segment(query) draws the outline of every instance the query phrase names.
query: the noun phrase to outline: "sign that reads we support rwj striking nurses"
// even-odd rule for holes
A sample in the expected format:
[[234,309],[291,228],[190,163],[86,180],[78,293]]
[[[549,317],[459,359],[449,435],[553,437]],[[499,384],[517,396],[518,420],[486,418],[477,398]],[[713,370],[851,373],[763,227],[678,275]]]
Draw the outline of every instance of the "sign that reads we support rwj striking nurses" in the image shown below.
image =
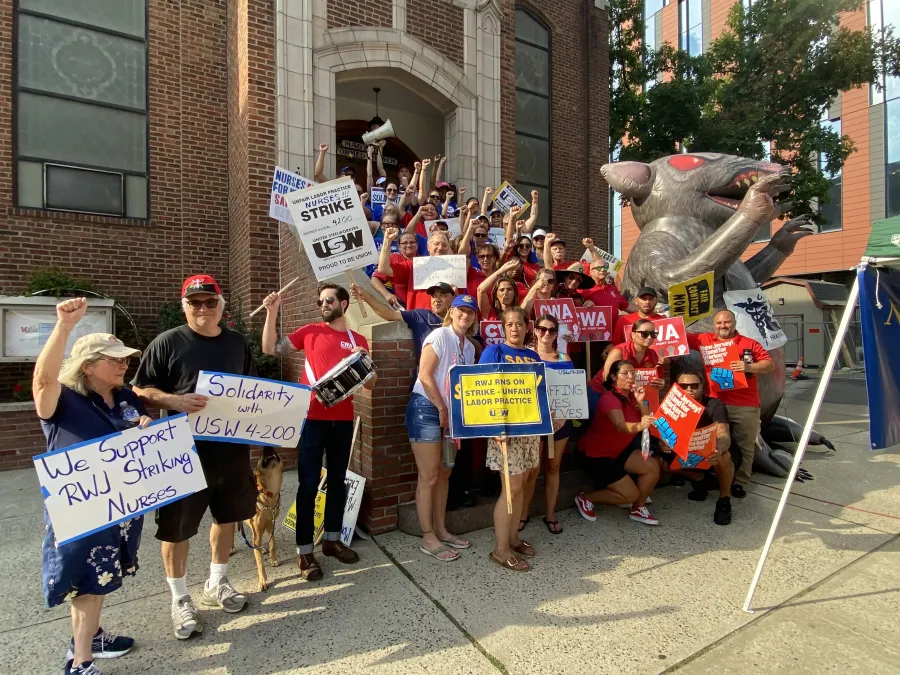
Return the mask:
[[523,363],[519,364],[485,364],[451,367],[449,374],[451,397],[451,434],[453,438],[493,437],[502,435],[515,436],[546,435],[553,433],[553,425],[549,405],[544,363]]
[[159,420],[142,429],[135,428],[38,455],[33,458],[45,504],[59,546],[151,511],[206,488],[205,476],[197,455],[186,414],[182,413]]
[[309,187],[316,183],[276,165],[273,178],[271,191],[269,216],[289,225],[295,225],[286,198],[288,193]]
[[351,177],[344,177],[287,194],[287,202],[296,227],[317,280],[322,281],[348,271],[363,268],[371,264],[377,264],[378,250]]
[[188,416],[195,439],[282,447],[296,447],[307,413],[312,390],[309,386],[253,377],[205,371],[200,371],[195,393],[208,397],[206,407]]

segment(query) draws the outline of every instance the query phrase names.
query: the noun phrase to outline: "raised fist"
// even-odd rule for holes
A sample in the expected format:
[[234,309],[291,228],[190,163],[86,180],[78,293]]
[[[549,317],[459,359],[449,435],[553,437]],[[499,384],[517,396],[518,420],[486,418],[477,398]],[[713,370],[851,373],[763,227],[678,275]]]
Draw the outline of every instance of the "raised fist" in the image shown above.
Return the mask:
[[56,309],[58,320],[62,325],[70,328],[75,326],[85,314],[88,304],[86,297],[79,297],[66,300],[56,305]]
[[320,143],[318,147],[320,153],[324,153],[328,151],[329,147],[328,143]]

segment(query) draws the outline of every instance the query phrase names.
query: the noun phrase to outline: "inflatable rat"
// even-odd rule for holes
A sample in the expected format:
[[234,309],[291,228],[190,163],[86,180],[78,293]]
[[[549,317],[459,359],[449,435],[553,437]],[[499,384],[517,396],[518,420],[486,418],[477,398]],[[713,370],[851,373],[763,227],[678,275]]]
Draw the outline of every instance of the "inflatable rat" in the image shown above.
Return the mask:
[[[796,217],[774,233],[765,247],[747,261],[740,259],[761,228],[790,209],[790,201],[779,201],[779,196],[790,191],[791,170],[779,164],[715,153],[692,153],[663,157],[648,164],[628,161],[605,164],[601,170],[608,183],[630,201],[631,211],[641,233],[628,256],[621,289],[626,298],[632,298],[639,287],[648,286],[654,288],[661,303],[667,303],[669,286],[712,271],[715,275],[714,303],[716,308],[725,309],[723,292],[751,289],[768,280],[793,251],[797,242],[815,231],[815,226],[807,216]],[[759,377],[763,432],[774,417],[784,393],[785,375],[783,349],[770,352],[776,363],[776,371]],[[712,331],[711,317],[688,325],[689,332]]]

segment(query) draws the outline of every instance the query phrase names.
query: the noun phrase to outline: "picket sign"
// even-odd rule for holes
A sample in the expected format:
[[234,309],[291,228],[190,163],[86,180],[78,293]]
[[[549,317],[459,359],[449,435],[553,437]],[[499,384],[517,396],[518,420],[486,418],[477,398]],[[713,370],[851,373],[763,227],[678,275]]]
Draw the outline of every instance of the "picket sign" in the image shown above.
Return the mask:
[[461,233],[460,224],[460,220],[457,216],[452,218],[440,218],[433,220],[424,221],[425,232],[430,234],[432,226],[436,223],[441,222],[445,223],[448,227],[448,233],[451,239]]
[[[653,325],[658,334],[657,338],[651,348],[661,357],[671,357],[687,355],[690,351],[687,339],[687,333],[683,318],[679,316],[672,318],[652,319]],[[634,324],[630,323],[623,326],[626,342],[631,340],[631,329]]]
[[546,314],[551,314],[559,321],[561,330],[565,325],[565,330],[572,334],[571,342],[607,341],[611,339],[614,322],[614,308],[606,306],[576,307],[573,300],[568,298],[546,300],[536,299],[534,303],[535,316]]
[[699,470],[712,468],[710,464],[705,460],[716,451],[717,431],[716,423],[708,426],[696,429],[692,435],[687,456],[683,458],[676,455],[669,467],[673,470],[687,470],[692,469]]
[[271,190],[269,216],[275,219],[293,226],[295,224],[286,200],[286,195],[291,192],[309,187],[317,183],[280,167],[276,166],[274,172]]
[[713,303],[714,291],[714,273],[712,271],[680,283],[674,284],[668,289],[669,309],[669,316],[674,317],[679,316],[689,323],[712,315],[714,311]]
[[745,373],[731,370],[731,363],[742,360],[743,353],[733,339],[721,340],[709,345],[700,345],[699,350],[704,363],[708,382],[710,386],[710,395],[717,396],[722,391],[747,388],[748,384]]
[[[586,371],[582,369],[573,369],[570,362],[546,363],[547,390],[550,408],[555,419],[589,419],[589,409],[587,397],[587,386]],[[569,366],[564,368],[556,366]]]
[[736,328],[739,333],[757,341],[767,350],[774,350],[786,344],[788,339],[774,315],[774,311],[767,297],[760,288],[750,290],[728,291],[722,294],[727,307],[736,315]]
[[467,280],[467,267],[468,263],[466,255],[443,255],[439,256],[418,256],[413,259],[413,274],[414,290],[424,290],[439,283],[447,283],[461,289],[466,288]]
[[517,191],[508,181],[504,181],[493,193],[493,204],[505,214],[509,214],[513,206],[521,207],[516,218],[522,218],[524,214],[530,206],[530,202]]
[[[485,320],[480,322],[480,334],[486,346],[493,344],[501,344],[505,342],[505,334],[502,321],[498,320]],[[534,333],[534,322],[529,320],[528,331]]]
[[654,422],[655,432],[679,457],[686,459],[690,448],[692,436],[704,411],[705,407],[688,394],[674,383],[658,408]]

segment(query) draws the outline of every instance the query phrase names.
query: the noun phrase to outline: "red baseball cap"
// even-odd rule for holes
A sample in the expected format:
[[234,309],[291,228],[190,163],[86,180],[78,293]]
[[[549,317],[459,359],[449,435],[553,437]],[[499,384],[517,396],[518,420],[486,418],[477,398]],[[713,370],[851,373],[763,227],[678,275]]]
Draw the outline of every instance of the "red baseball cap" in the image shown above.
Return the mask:
[[187,297],[191,295],[201,293],[205,294],[222,295],[221,290],[219,286],[212,276],[208,275],[194,275],[185,280],[182,287],[182,297]]

